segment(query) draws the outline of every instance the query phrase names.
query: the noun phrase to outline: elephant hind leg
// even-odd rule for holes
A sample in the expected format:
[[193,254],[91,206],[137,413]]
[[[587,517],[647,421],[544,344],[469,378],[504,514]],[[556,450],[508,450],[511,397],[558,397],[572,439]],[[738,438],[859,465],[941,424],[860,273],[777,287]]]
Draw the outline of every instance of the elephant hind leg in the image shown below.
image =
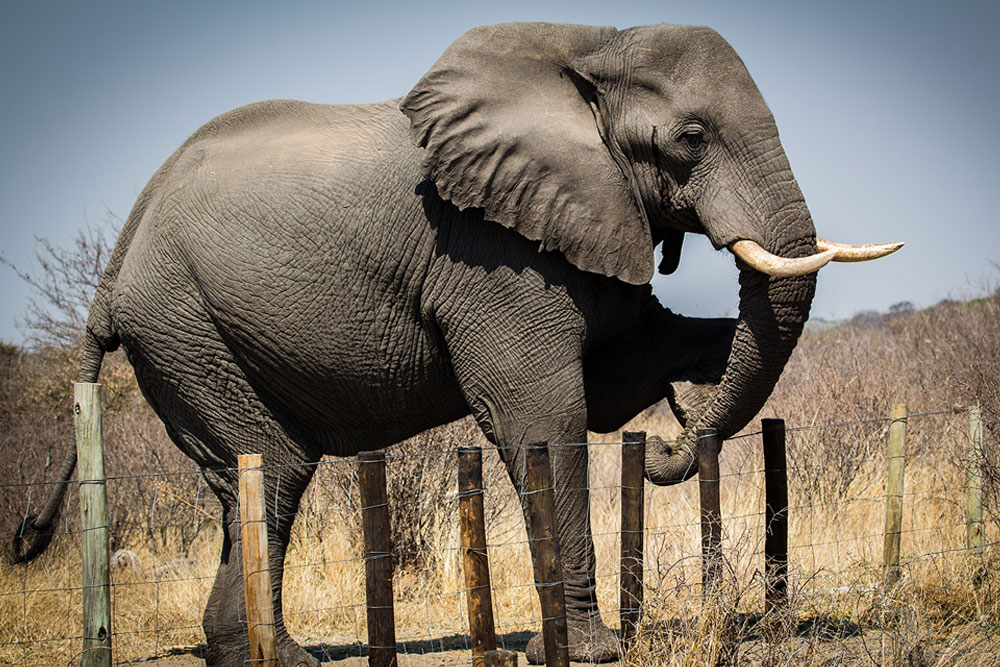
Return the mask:
[[[223,542],[215,581],[204,611],[203,626],[207,640],[206,665],[226,665],[247,664],[250,659],[243,584],[239,510],[238,479],[235,459],[228,468],[209,467],[203,468],[206,481],[219,500],[222,507]],[[287,465],[294,457],[274,453],[274,440],[249,450],[264,451],[264,496],[268,499],[267,512],[269,561],[275,628],[280,665],[313,667],[320,664],[290,637],[284,623],[282,604],[282,584],[284,560],[294,519],[302,493],[308,485],[315,469],[312,461],[301,461],[303,465],[274,466],[277,461]],[[182,435],[168,427],[171,437],[187,451],[192,439],[190,435]],[[219,447],[211,447],[212,451],[219,452]]]
[[[310,480],[321,452],[294,439],[276,414],[265,405],[205,307],[194,277],[186,272],[184,261],[171,257],[172,247],[169,243],[151,255],[123,266],[115,296],[115,324],[145,397],[161,419],[172,441],[204,471],[206,480],[220,501],[223,512],[223,541],[219,569],[202,619],[207,641],[206,662],[210,665],[240,665],[250,659],[245,617],[239,532],[237,454],[263,454],[265,492],[268,502],[269,562],[280,663],[284,665],[319,664],[289,637],[283,622],[281,588],[284,556],[299,500]],[[161,308],[150,307],[156,303],[170,304]]]

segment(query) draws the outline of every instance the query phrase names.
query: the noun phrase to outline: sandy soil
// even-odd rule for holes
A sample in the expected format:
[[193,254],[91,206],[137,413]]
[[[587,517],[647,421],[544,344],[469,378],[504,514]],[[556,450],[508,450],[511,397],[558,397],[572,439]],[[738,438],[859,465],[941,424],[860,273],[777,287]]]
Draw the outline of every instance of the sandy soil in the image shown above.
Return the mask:
[[[804,638],[792,639],[790,648],[793,656],[797,656],[803,664],[871,665],[885,639],[876,633],[867,633],[859,636],[820,641]],[[436,647],[429,646],[429,642],[421,645],[401,646],[397,653],[399,667],[454,667],[471,664],[470,655],[465,647],[465,640],[461,637],[461,646],[449,645],[449,638],[442,638]],[[328,642],[318,643],[305,643],[306,648],[315,656],[323,660],[322,664],[339,667],[368,667],[367,658],[359,656],[357,644],[338,644],[335,637]],[[150,658],[150,663],[174,667],[194,667],[204,665],[204,661],[194,653],[198,648],[191,647],[192,652],[183,654]],[[756,657],[761,657],[766,650],[756,640],[741,643],[739,650],[741,664],[762,664]],[[518,666],[528,665],[524,657],[523,648],[526,638],[520,641],[515,637],[506,644],[509,650],[518,649]],[[572,662],[572,667],[583,667],[592,664]],[[605,663],[604,667],[618,667],[619,663]]]
[[[858,666],[890,663],[895,653],[898,663],[914,665],[935,664],[938,652],[944,647],[912,647],[899,653],[899,646],[894,651],[892,636],[883,632],[862,629],[856,625],[847,623],[841,627],[812,629],[788,640],[777,662],[785,664]],[[429,641],[400,643],[397,654],[399,667],[452,667],[472,664],[465,636],[454,635]],[[367,658],[359,655],[361,647],[345,638],[330,637],[320,641],[303,641],[304,646],[325,665],[341,667],[368,667]],[[768,656],[770,647],[757,638],[741,642],[738,648],[738,664],[752,665],[771,664],[776,656]],[[172,667],[193,667],[205,664],[199,655],[201,647],[178,647],[178,654],[149,658],[147,662]],[[522,652],[531,633],[524,632],[505,635],[501,639],[504,648],[518,652],[518,665],[528,665]],[[583,667],[591,663],[574,663],[573,667]],[[606,667],[618,667],[619,663],[606,663]]]
[[[471,664],[471,658],[467,648],[467,637],[458,635],[442,637],[432,641],[426,641],[401,643],[397,649],[399,667],[453,667]],[[367,658],[359,655],[360,651],[358,645],[343,638],[330,637],[320,641],[303,640],[303,644],[309,652],[323,661],[323,665],[342,667],[368,667]],[[179,646],[177,655],[165,655],[150,659],[151,663],[173,667],[193,667],[203,665],[204,661],[197,655],[201,647],[188,647],[185,653]],[[499,638],[503,648],[516,651],[518,655],[518,665],[527,665],[523,651],[531,632],[510,633]],[[573,663],[573,667],[583,667],[592,663]],[[618,663],[605,663],[605,667],[617,667]]]

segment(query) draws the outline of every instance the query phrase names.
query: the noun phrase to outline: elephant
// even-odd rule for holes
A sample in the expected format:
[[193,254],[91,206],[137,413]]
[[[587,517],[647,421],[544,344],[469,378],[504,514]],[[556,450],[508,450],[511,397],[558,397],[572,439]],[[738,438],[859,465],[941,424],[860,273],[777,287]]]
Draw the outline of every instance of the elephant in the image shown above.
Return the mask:
[[[268,525],[275,624],[281,665],[318,663],[287,634],[282,617],[282,566],[296,507],[319,459],[377,449],[470,414],[499,452],[515,488],[522,489],[526,444],[586,442],[587,431],[611,432],[664,397],[684,428],[678,441],[650,440],[643,473],[653,485],[677,484],[697,472],[697,429],[713,428],[725,439],[747,425],[767,400],[807,321],[819,269],[831,260],[855,261],[885,255],[901,245],[851,246],[817,239],[811,216],[789,166],[770,110],[735,50],[710,28],[660,25],[625,29],[534,22],[475,27],[452,44],[404,98],[350,107],[272,99],[222,114],[199,129],[153,174],[128,217],[92,301],[79,380],[96,383],[104,354],[123,347],[144,396],[176,445],[197,463],[222,506],[224,529],[220,566],[203,616],[208,665],[232,665],[248,659],[240,569],[236,461],[240,452],[261,452],[266,466],[282,464],[281,479],[265,475],[266,496],[276,503]],[[595,557],[590,525],[587,447],[552,447],[552,465],[571,659],[611,662],[620,656],[616,634],[602,622],[595,595]],[[739,269],[739,310],[736,318],[689,318],[668,310],[651,291],[651,277],[675,271],[686,233],[706,235],[716,249],[732,251]],[[27,561],[42,552],[76,457],[72,447],[43,511],[25,520],[16,539],[17,558]],[[537,634],[526,647],[531,663],[544,659]]]

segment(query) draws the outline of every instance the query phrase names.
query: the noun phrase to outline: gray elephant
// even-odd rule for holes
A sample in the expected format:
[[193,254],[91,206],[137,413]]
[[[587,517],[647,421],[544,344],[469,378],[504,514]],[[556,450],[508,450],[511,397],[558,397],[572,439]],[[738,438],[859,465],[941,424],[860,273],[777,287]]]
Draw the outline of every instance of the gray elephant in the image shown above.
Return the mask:
[[[80,381],[96,382],[103,354],[124,347],[140,386],[177,446],[201,466],[223,509],[225,532],[217,577],[204,614],[208,664],[237,664],[248,658],[240,574],[236,458],[240,452],[263,452],[265,464],[283,464],[280,482],[268,475],[265,484],[277,507],[270,517],[270,562],[281,664],[317,664],[287,633],[282,620],[281,573],[292,520],[317,460],[386,446],[471,413],[500,452],[514,485],[520,488],[526,443],[584,443],[588,429],[608,433],[665,396],[686,428],[680,443],[655,442],[648,450],[645,475],[654,485],[680,482],[696,472],[695,429],[714,428],[727,438],[753,419],[773,389],[808,317],[818,269],[832,259],[854,260],[885,254],[898,246],[859,247],[817,241],[809,212],[784,155],[772,115],[736,52],[709,28],[658,26],[628,29],[542,24],[510,24],[472,29],[451,46],[405,98],[371,105],[325,106],[293,101],[260,102],[222,115],[198,130],[152,177],[128,218],[91,306]],[[555,447],[552,460],[572,659],[616,660],[619,645],[598,614],[585,447]],[[716,248],[734,251],[741,272],[738,319],[691,319],[672,313],[651,294],[655,246],[662,244],[662,274],[676,269],[684,233],[706,234]],[[64,484],[60,484],[43,511],[23,524],[17,547],[22,560],[44,549]],[[534,664],[544,657],[537,635],[526,649]],[[68,481],[76,461],[71,449],[61,479]]]

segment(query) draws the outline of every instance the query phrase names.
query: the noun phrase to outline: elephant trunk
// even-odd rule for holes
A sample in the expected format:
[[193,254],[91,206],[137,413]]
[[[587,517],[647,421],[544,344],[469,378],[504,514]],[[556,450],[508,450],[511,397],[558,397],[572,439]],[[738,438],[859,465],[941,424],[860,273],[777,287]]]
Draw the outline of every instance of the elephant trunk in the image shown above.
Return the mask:
[[[725,371],[719,384],[683,416],[685,429],[678,441],[671,443],[660,441],[647,446],[646,476],[653,484],[666,485],[684,481],[697,473],[697,433],[698,429],[714,429],[722,439],[729,438],[745,426],[760,410],[770,395],[801,334],[808,316],[816,284],[816,273],[791,277],[775,277],[760,273],[738,260],[740,292],[739,313],[736,330]],[[804,203],[800,198],[792,206],[777,208],[789,222],[780,228],[797,232],[790,240],[766,242],[770,252],[788,258],[803,257],[816,253],[815,231]]]

